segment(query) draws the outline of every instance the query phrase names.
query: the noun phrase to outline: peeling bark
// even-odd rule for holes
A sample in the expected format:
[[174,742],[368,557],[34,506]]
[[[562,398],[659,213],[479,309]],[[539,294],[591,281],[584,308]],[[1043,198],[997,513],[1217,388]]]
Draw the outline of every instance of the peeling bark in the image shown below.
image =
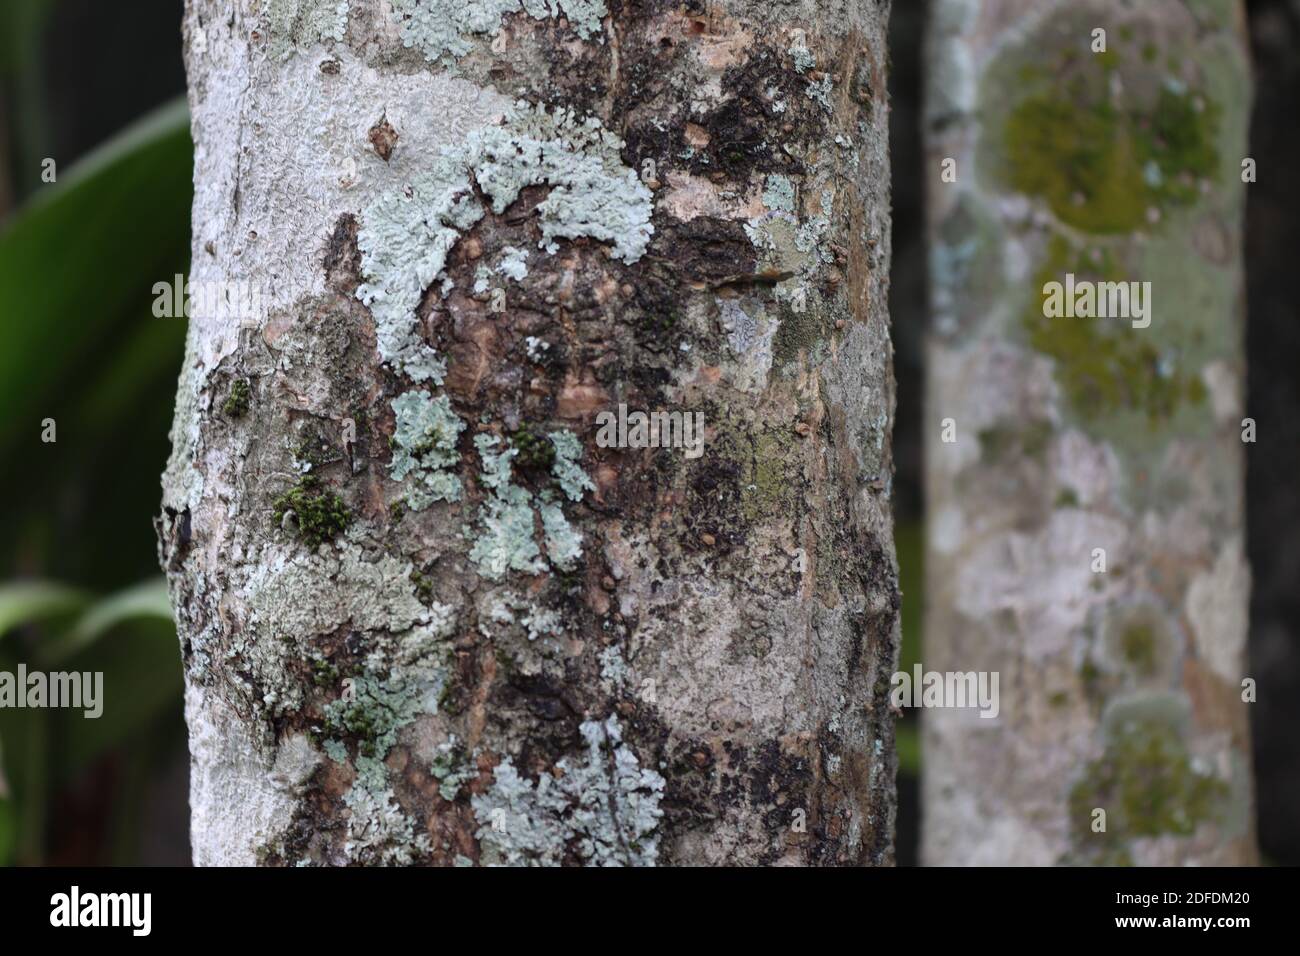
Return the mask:
[[[898,597],[888,508],[893,390],[886,312],[889,241],[883,3],[470,0],[270,0],[229,4],[188,0],[185,33],[196,156],[192,282],[251,282],[263,298],[240,322],[193,316],[158,529],[183,643],[192,756],[193,845],[197,864],[880,864],[892,862],[894,755],[887,682],[896,662]],[[602,447],[595,418],[624,404],[629,410],[703,413],[703,456],[672,449]]]
[[[924,712],[923,859],[930,864],[1245,864],[1254,857],[1247,706],[1242,695],[1249,573],[1242,548],[1242,180],[1250,90],[1241,8],[1235,2],[1063,3],[1044,0],[938,0],[932,22],[927,126],[933,313],[927,404],[927,670],[999,672],[1002,713],[993,721],[959,709]],[[1150,281],[1150,319],[1047,317],[1044,288],[1069,274],[1090,282]],[[956,160],[956,182],[939,181],[944,159]],[[957,440],[944,442],[940,423],[953,418]],[[1106,51],[1092,50],[1097,28],[1106,30]]]

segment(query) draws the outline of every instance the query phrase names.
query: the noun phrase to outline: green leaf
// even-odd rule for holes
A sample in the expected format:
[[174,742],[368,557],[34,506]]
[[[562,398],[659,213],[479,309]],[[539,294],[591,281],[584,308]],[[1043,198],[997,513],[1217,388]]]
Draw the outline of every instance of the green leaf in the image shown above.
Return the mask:
[[[51,114],[47,84],[44,79],[45,31],[55,7],[55,0],[3,0],[0,4],[0,98],[5,108],[0,111],[0,119],[9,129],[0,130],[0,142],[7,141],[10,164],[0,161],[0,175],[10,175],[17,192],[22,195],[38,184],[42,160],[51,154]],[[3,206],[9,185],[0,183],[0,221],[7,211]]]
[[60,662],[85,649],[123,622],[137,618],[153,618],[171,625],[173,618],[166,581],[161,576],[99,600],[90,605],[66,635],[54,639],[46,654],[51,661]]
[[[4,769],[8,790],[6,800],[13,829],[12,844],[8,857],[27,864],[39,863],[43,855],[44,817],[47,799],[46,733],[50,711],[30,708],[0,708],[0,740],[4,741]],[[0,671],[15,672],[20,659],[10,646],[0,644]]]
[[0,584],[0,638],[15,627],[40,621],[56,620],[69,617],[84,608],[90,602],[86,592],[65,585],[46,581],[18,581]]
[[59,177],[58,184],[40,190],[0,236],[0,349],[0,406],[7,410],[0,424],[0,454],[10,457],[19,438],[38,449],[40,425],[65,395],[78,393],[80,383],[101,369],[104,352],[123,338],[123,316],[138,324],[183,324],[183,320],[152,317],[153,285],[187,271],[192,156],[186,103],[178,101],[147,116]]
[[[34,622],[53,623],[31,647],[39,663],[27,663],[45,670],[70,670],[102,676],[99,717],[87,717],[86,708],[47,710],[0,708],[0,737],[8,747],[0,772],[0,865],[17,853],[22,862],[40,862],[44,816],[51,785],[64,785],[102,756],[136,737],[155,731],[170,711],[172,721],[179,721],[183,681],[179,649],[165,580],[159,576],[96,601],[81,590],[46,581],[14,582],[0,586],[0,630]],[[0,670],[13,671],[22,657],[0,653]]]

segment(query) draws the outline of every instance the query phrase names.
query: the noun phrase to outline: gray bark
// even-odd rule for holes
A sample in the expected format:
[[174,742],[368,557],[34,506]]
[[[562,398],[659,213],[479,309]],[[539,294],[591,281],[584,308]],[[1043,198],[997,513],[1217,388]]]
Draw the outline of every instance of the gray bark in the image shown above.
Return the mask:
[[[250,283],[263,298],[241,321],[192,315],[159,531],[182,639],[192,757],[193,847],[198,864],[878,864],[892,861],[894,741],[886,692],[897,652],[897,591],[888,508],[893,390],[886,312],[889,242],[883,3],[566,0],[269,0],[234,4],[188,0],[184,33],[196,154],[192,281]],[[702,412],[706,430],[702,457],[671,449],[602,447],[595,417],[622,404],[629,410]]]
[[[923,859],[930,864],[1240,864],[1254,859],[1244,654],[1249,576],[1242,543],[1242,162],[1250,92],[1241,8],[1233,2],[1063,3],[1044,0],[939,0],[932,24],[927,128],[933,311],[927,405],[927,669],[999,672],[1002,702],[996,720],[955,709],[924,711]],[[1150,321],[1046,316],[1044,286],[1069,274],[1080,280],[1150,282]],[[957,182],[940,181],[945,158],[956,159]],[[1106,52],[1092,52],[1096,28],[1106,29]],[[956,441],[944,442],[941,423],[954,419]]]

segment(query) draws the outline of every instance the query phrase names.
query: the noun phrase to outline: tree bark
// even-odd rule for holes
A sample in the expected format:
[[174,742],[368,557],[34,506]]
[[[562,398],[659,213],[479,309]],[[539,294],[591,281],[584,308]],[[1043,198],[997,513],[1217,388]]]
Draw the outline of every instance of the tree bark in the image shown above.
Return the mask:
[[[958,708],[924,711],[923,858],[928,864],[1245,864],[1254,856],[1244,655],[1249,577],[1242,542],[1242,239],[1249,80],[1241,7],[1234,2],[1066,3],[1041,0],[938,0],[931,25],[927,119],[933,314],[927,404],[927,670],[999,672],[1000,714],[992,720]],[[1150,282],[1147,317],[1086,318],[1055,315],[1050,284],[1069,275],[1081,282]],[[942,181],[944,160],[955,159],[956,182]],[[1105,29],[1105,50],[1094,50],[1095,29]]]
[[[194,308],[158,531],[180,629],[187,687],[194,853],[197,864],[880,864],[892,862],[894,755],[887,681],[896,661],[898,595],[888,508],[893,387],[886,313],[889,242],[884,3],[625,0],[273,0],[234,4],[188,0],[184,27],[196,156],[192,284],[241,283],[261,296],[250,309]],[[625,411],[702,413],[704,446],[655,448],[598,428],[598,414]]]

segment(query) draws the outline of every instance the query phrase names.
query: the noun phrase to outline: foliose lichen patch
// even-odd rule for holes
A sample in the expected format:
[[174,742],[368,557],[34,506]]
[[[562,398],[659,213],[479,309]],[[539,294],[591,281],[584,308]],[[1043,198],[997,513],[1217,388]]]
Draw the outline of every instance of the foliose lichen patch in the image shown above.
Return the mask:
[[623,742],[621,726],[615,716],[602,721],[585,721],[579,729],[587,750],[580,759],[563,758],[556,764],[557,777],[543,772],[534,783],[520,774],[508,756],[496,767],[491,788],[471,800],[480,827],[477,834],[483,848],[483,862],[489,865],[559,866],[572,854],[591,865],[654,865],[658,854],[657,826],[663,813],[660,807],[666,780],[654,770],[641,767],[635,753]]
[[341,42],[346,34],[350,7],[349,0],[267,0],[263,13],[269,52],[274,59],[283,60],[291,56],[296,48],[305,47],[329,40]]
[[405,481],[406,502],[414,510],[422,510],[437,501],[458,501],[464,490],[459,478],[452,470],[461,459],[456,444],[466,425],[454,412],[446,395],[434,397],[424,390],[413,390],[402,394],[391,402],[396,418],[390,475],[396,481]]
[[566,18],[574,32],[585,41],[601,32],[601,19],[608,13],[604,0],[467,0],[392,0],[394,10],[402,20],[402,38],[405,46],[417,48],[431,61],[464,56],[473,50],[473,37],[494,37],[500,33],[505,16],[522,12],[536,20]]
[[555,478],[566,497],[571,501],[576,502],[581,500],[585,492],[594,490],[595,486],[592,480],[578,463],[583,453],[582,443],[573,432],[566,430],[557,430],[550,433],[549,438],[555,450],[555,458],[552,470]]
[[350,860],[363,864],[405,866],[410,865],[433,850],[428,833],[400,807],[390,784],[388,767],[378,758],[360,755],[355,762],[356,780],[343,799],[349,811],[345,852]]
[[[479,510],[480,530],[469,553],[482,575],[498,581],[511,571],[537,575],[553,565],[561,570],[572,570],[582,553],[582,535],[569,522],[560,503],[555,501],[549,488],[543,489],[536,495],[512,482],[514,462],[519,454],[519,448],[487,433],[475,436],[475,445],[482,464],[481,483],[492,492]],[[553,480],[571,501],[580,501],[585,491],[594,488],[594,484],[576,461],[582,450],[581,442],[570,432],[560,430],[549,436],[554,449]],[[541,518],[543,539],[546,545],[545,558],[538,544],[536,531],[537,517]]]
[[[652,234],[650,190],[620,160],[621,141],[592,116],[582,120],[572,109],[535,107],[520,103],[502,124],[473,131],[462,145],[447,148],[407,188],[385,194],[364,212],[358,238],[366,280],[356,293],[373,310],[379,351],[385,362],[414,381],[442,384],[446,365],[420,336],[415,311],[425,290],[441,279],[448,292],[444,270],[451,247],[486,213],[475,187],[486,197],[493,212],[501,215],[526,186],[545,185],[551,190],[539,207],[543,249],[554,254],[557,240],[587,237],[611,244],[611,257],[631,263],[640,259]],[[517,257],[508,268],[519,273]]]

